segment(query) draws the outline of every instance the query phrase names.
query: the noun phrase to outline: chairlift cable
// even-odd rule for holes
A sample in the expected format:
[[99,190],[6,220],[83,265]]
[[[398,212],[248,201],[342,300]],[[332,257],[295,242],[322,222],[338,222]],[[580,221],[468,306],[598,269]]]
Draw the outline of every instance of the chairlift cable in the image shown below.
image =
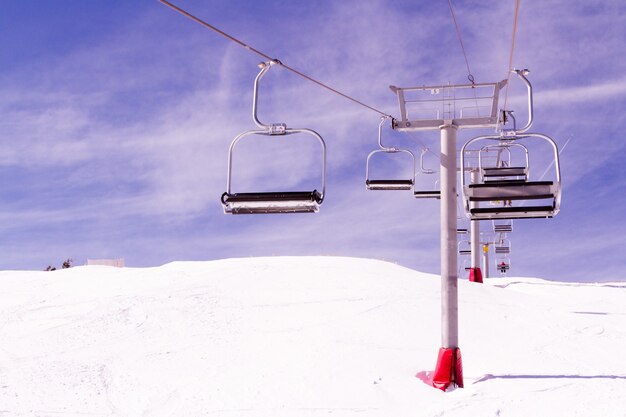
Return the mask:
[[[456,31],[457,37],[459,41],[466,65],[468,74],[467,78],[471,83],[473,87],[475,85],[475,81],[474,77],[471,72],[469,62],[467,55],[462,38],[460,28],[458,24],[452,3],[452,0],[448,0],[448,3],[453,21]],[[472,89],[476,106],[476,110],[477,114],[480,114],[480,111],[476,91],[475,89]]]
[[353,102],[369,109],[383,116],[393,118],[393,116],[364,103],[325,84],[289,66],[277,59],[273,58],[232,36],[226,33],[214,26],[206,22],[182,9],[166,0],[158,0],[163,4],[173,10],[196,22],[209,29],[210,29],[265,59],[279,65],[288,70],[322,87]]
[[509,58],[506,77],[507,75],[507,82],[505,90],[505,94],[503,110],[507,110],[507,104],[509,85],[512,69],[513,71],[513,59],[515,47],[518,18],[519,12],[520,0],[516,0],[514,16],[513,24],[511,45],[510,49]]
[[451,0],[448,0],[448,2],[451,14],[456,31],[457,37],[459,41],[461,48],[465,61],[468,73],[468,80],[473,84],[475,84],[474,76],[472,75],[467,55],[464,46],[460,30]]

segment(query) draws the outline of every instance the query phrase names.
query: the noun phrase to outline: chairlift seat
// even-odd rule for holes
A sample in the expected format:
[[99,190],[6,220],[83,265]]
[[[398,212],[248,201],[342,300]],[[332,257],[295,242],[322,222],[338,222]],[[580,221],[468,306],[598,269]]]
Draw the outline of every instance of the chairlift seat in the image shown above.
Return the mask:
[[487,201],[510,200],[545,199],[554,198],[557,192],[554,182],[550,181],[540,181],[530,182],[529,181],[495,181],[484,183],[471,184],[465,188],[465,193],[470,201]]
[[222,202],[225,213],[236,214],[304,213],[314,213],[319,211],[319,207],[323,199],[322,195],[319,191],[315,190],[310,192],[304,192],[300,191],[292,192],[262,192],[222,194]]
[[503,207],[470,208],[470,220],[503,219],[512,220],[516,219],[533,218],[552,218],[556,213],[555,207],[550,205],[551,206],[543,206]]
[[417,198],[431,198],[440,199],[441,197],[441,191],[439,190],[433,190],[431,191],[414,191],[414,197]]
[[527,178],[526,177],[522,178],[506,177],[485,177],[484,179],[484,183],[486,183],[490,184],[496,182],[500,182],[509,184],[512,183],[520,183],[527,182]]
[[494,225],[494,232],[498,233],[511,232],[512,232],[512,225],[508,224],[505,224],[501,225]]
[[407,180],[402,179],[382,180],[371,180],[367,179],[366,182],[366,186],[368,190],[411,190],[413,187],[413,181],[409,179]]
[[492,184],[497,182],[508,185],[518,183],[526,183],[528,179],[522,178],[505,178],[500,177],[496,178],[485,178],[484,181],[485,184]]
[[466,228],[458,228],[457,230],[457,234],[466,234],[468,233],[468,229]]
[[495,177],[522,177],[526,178],[528,171],[527,167],[488,167],[486,168],[482,168],[482,175],[484,178]]
[[471,254],[471,250],[467,250],[463,249],[464,250],[459,250],[459,254],[462,255],[469,255]]
[[506,246],[496,246],[495,249],[495,253],[498,254],[509,254],[510,252],[510,247]]

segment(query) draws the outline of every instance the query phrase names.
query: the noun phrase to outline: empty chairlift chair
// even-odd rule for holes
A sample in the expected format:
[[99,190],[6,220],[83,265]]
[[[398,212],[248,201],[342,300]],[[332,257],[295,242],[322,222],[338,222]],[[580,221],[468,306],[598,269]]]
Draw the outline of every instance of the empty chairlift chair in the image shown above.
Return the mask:
[[509,240],[507,239],[502,239],[494,241],[494,246],[495,254],[498,255],[509,255],[511,252],[511,245]]
[[[254,81],[253,116],[254,123],[261,129],[247,131],[240,134],[234,139],[229,148],[227,184],[227,190],[222,196],[221,201],[226,214],[255,214],[278,213],[311,213],[318,212],[325,195],[326,147],[324,140],[318,133],[310,129],[298,128],[288,128],[282,123],[267,125],[260,122],[257,117],[258,85],[261,78],[275,62],[269,62],[260,64],[261,70]],[[321,188],[308,191],[245,192],[241,193],[232,192],[233,154],[236,146],[243,138],[252,136],[265,138],[280,135],[293,135],[297,134],[301,136],[313,137],[319,142],[320,146],[322,164],[321,171]]]
[[463,256],[466,255],[471,255],[471,242],[468,240],[462,240],[458,242],[458,253]]
[[464,257],[459,263],[458,271],[458,276],[462,276],[469,271],[470,271],[471,267],[470,265],[471,263],[469,258],[468,257]]
[[[414,185],[415,167],[415,156],[411,151],[394,147],[389,147],[382,144],[382,133],[383,125],[388,118],[389,117],[383,116],[379,124],[378,135],[378,143],[380,148],[369,153],[366,162],[366,188],[369,190],[412,190]],[[370,179],[370,165],[373,156],[381,153],[388,154],[404,154],[409,156],[410,160],[411,174],[411,178],[379,179]]]
[[493,232],[496,233],[504,234],[512,232],[513,229],[512,224],[512,220],[493,220]]
[[[438,188],[438,179],[434,183],[435,187],[432,189],[418,189],[420,190],[414,188],[414,198],[430,198],[441,199],[441,192]],[[429,152],[429,148],[422,148],[420,156],[420,173],[424,174],[429,175],[435,174],[435,171],[430,169],[425,168],[424,161],[424,157],[427,152]]]
[[[462,190],[466,212],[471,220],[500,219],[551,218],[560,211],[561,189],[561,183],[559,157],[557,145],[551,138],[543,134],[526,132],[532,123],[532,89],[523,71],[515,71],[526,84],[528,88],[529,108],[529,120],[526,126],[519,130],[514,129],[501,131],[499,135],[475,137],[464,144],[461,150],[461,165],[464,172],[462,176]],[[471,145],[483,141],[492,141],[497,143],[479,148],[481,153],[491,151],[497,148],[508,151],[515,147],[523,148],[526,153],[526,166],[501,164],[487,168],[479,166],[479,181],[475,183],[468,183],[465,172],[472,168],[465,165],[465,155]],[[529,143],[538,140],[547,144],[552,150],[552,159],[553,175],[551,180],[529,180],[528,147],[521,142]]]
[[[508,142],[494,145],[487,145],[480,149],[478,153],[478,161],[480,173],[485,182],[522,182],[527,181],[529,172],[529,160],[527,147],[520,143]],[[513,150],[522,150],[524,157],[517,165],[512,165],[511,154]],[[496,154],[495,162],[495,166],[487,166],[484,155],[488,153]]]

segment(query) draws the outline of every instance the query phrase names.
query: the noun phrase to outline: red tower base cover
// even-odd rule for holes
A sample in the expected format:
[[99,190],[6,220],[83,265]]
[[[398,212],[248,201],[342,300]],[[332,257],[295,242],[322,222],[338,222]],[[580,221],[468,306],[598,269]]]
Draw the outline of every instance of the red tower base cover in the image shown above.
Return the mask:
[[440,348],[436,368],[433,376],[432,385],[434,387],[444,391],[452,384],[454,384],[460,388],[463,388],[463,379],[461,353],[459,348]]
[[472,282],[483,283],[482,273],[480,268],[476,267],[477,268],[470,268],[469,273],[470,271],[469,277],[469,281]]

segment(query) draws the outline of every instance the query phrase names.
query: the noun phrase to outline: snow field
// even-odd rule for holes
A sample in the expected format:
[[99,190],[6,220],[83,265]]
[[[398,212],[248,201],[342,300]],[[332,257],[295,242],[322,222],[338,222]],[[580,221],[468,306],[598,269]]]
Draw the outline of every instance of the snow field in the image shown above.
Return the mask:
[[0,416],[317,416],[321,415],[396,416],[626,416],[626,327],[625,284],[567,284],[527,278],[490,279],[483,285],[459,281],[460,343],[464,364],[465,388],[444,393],[423,383],[434,368],[440,343],[440,278],[376,260],[324,257],[276,257],[197,262],[176,262],[156,268],[79,267],[51,272],[0,272]]

